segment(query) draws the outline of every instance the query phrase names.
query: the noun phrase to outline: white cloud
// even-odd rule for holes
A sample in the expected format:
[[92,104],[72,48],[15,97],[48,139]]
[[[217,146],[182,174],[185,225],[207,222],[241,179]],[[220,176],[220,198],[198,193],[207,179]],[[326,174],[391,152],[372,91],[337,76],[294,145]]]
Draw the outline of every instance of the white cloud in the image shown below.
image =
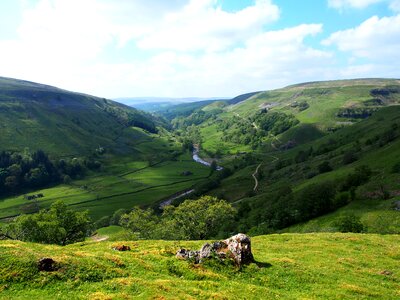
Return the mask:
[[146,36],[140,39],[138,43],[139,47],[146,49],[166,49],[183,51],[200,50],[214,51],[226,49],[228,47],[249,37],[262,30],[262,26],[278,19],[279,15],[279,10],[277,6],[272,4],[270,0],[257,0],[254,5],[247,7],[237,12],[227,12],[215,5],[216,1],[210,0],[192,0],[184,7],[180,11],[168,14],[164,18],[162,23],[154,27],[153,32]]
[[332,34],[329,38],[323,41],[323,44],[328,46],[333,45],[337,46],[339,50],[349,52],[356,58],[370,59],[371,61],[388,62],[394,62],[400,60],[400,15],[395,16],[379,18],[376,16],[370,18],[358,26],[354,28],[336,32]]
[[[137,96],[169,96],[173,97],[196,96],[231,96],[250,91],[280,87],[290,83],[314,80],[333,79],[345,75],[336,64],[334,52],[319,49],[307,45],[308,41],[322,32],[322,24],[304,24],[280,30],[267,30],[269,24],[279,18],[279,8],[270,0],[257,0],[251,5],[234,12],[224,11],[217,0],[149,0],[145,1],[71,0],[40,0],[25,8],[22,21],[18,29],[18,36],[11,40],[0,40],[0,75],[40,82],[104,97]],[[393,18],[376,18],[356,28],[334,34],[325,41],[325,45],[332,45],[357,57],[374,57],[383,51],[397,51],[398,21]],[[369,68],[361,66],[346,69],[349,74],[365,74],[374,68],[386,69],[376,63]],[[374,40],[391,47],[378,47]],[[387,34],[395,40],[390,42]],[[369,48],[376,52],[366,52]]]
[[400,13],[400,0],[392,0],[390,4],[390,9],[395,12]]
[[342,11],[349,8],[362,9],[363,9],[371,5],[379,3],[386,3],[388,4],[390,9],[395,12],[400,12],[400,0],[328,0],[328,6],[332,8],[339,9],[337,10]]
[[328,0],[328,6],[336,9],[340,9],[341,10],[349,7],[354,8],[360,9],[365,8],[370,5],[385,1],[387,0]]

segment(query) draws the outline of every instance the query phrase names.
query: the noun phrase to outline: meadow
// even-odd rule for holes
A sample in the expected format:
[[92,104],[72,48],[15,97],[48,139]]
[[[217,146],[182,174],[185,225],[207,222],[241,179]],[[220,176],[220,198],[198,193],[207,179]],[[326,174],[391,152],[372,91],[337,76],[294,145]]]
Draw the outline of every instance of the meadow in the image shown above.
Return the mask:
[[[72,207],[79,210],[89,209],[91,217],[95,220],[107,215],[111,215],[116,210],[122,208],[129,209],[136,205],[145,206],[150,206],[180,191],[187,189],[206,178],[210,172],[210,168],[197,163],[192,160],[189,153],[178,156],[175,160],[156,161],[151,164],[147,161],[136,161],[129,157],[110,157],[102,171],[90,174],[83,179],[73,181],[68,184],[64,184],[35,191],[33,194],[43,193],[44,197],[37,199],[40,208],[48,208],[55,200],[61,200]],[[31,204],[30,200],[26,200],[22,194],[0,200],[0,218],[4,219],[22,213],[27,206]],[[183,171],[193,172],[191,176],[182,176]]]
[[[324,234],[284,234],[252,237],[252,248],[256,262],[240,269],[229,264],[210,261],[200,265],[176,259],[174,255],[179,248],[199,249],[205,241],[105,241],[99,242],[87,241],[62,247],[58,246],[27,243],[16,241],[0,241],[0,257],[3,265],[0,271],[0,299],[10,299],[175,299],[373,299],[398,299],[400,295],[400,247],[400,237],[395,235],[322,233]],[[50,257],[58,263],[58,270],[50,272],[38,271],[37,260],[43,257]],[[130,245],[131,251],[121,252],[111,249],[118,245]]]

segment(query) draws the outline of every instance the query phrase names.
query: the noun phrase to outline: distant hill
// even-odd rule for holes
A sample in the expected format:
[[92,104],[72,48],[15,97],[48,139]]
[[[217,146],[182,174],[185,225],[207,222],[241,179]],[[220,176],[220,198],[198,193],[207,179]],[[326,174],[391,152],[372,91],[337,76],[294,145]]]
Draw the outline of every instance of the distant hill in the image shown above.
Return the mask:
[[127,153],[132,151],[135,144],[140,138],[132,127],[141,128],[148,132],[156,132],[159,122],[150,115],[133,108],[113,101],[84,94],[76,93],[46,85],[15,79],[0,77],[0,150],[23,150],[28,147],[32,150],[42,149],[55,156],[83,154],[94,151],[99,146],[118,153]]

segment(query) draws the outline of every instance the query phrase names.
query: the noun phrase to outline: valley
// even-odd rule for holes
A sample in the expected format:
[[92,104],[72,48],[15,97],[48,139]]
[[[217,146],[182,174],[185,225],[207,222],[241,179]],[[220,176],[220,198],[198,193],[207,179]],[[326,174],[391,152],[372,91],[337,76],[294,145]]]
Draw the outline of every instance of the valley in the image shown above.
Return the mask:
[[[98,169],[88,170],[79,178],[5,197],[0,202],[0,219],[5,221],[22,213],[32,213],[50,206],[55,200],[61,200],[75,210],[88,210],[93,220],[100,223],[119,209],[128,210],[135,206],[150,207],[157,211],[167,203],[177,205],[187,198],[208,194],[227,200],[234,205],[241,215],[239,222],[241,230],[260,234],[272,232],[309,220],[308,211],[303,211],[301,195],[310,186],[329,184],[335,187],[333,196],[345,199],[337,205],[332,198],[331,207],[311,215],[311,219],[347,205],[351,207],[355,201],[375,201],[369,196],[385,190],[393,204],[397,198],[399,174],[391,171],[398,162],[400,111],[400,85],[397,80],[370,79],[308,83],[265,92],[250,93],[228,100],[214,100],[180,104],[153,112],[144,113],[119,104],[46,86],[3,78],[2,106],[19,103],[19,96],[28,99],[20,104],[23,109],[7,108],[22,116],[17,119],[27,118],[41,126],[50,122],[53,115],[58,115],[57,122],[65,122],[63,118],[81,120],[80,130],[86,130],[90,138],[82,131],[78,140],[72,128],[62,138],[66,143],[46,142],[49,136],[21,138],[20,142],[27,141],[25,146],[13,142],[16,151],[43,149],[55,160],[74,156],[91,159],[101,165]],[[371,173],[367,179],[351,188],[344,186],[347,177],[360,167],[366,166]],[[105,104],[110,106],[91,114],[89,120],[81,114],[83,105],[97,109]],[[16,130],[8,119],[3,119],[3,132]],[[41,111],[41,106],[52,109],[52,113],[29,115],[28,111]],[[31,201],[25,199],[26,194],[42,194],[42,198]],[[109,125],[97,117],[108,110]],[[40,101],[31,95],[41,92],[46,100]],[[330,226],[322,226],[313,230],[332,230],[333,218]],[[96,131],[98,122],[104,123],[106,130]],[[358,116],[357,112],[374,111],[372,115]],[[392,225],[390,232],[400,232],[399,225]],[[68,108],[80,105],[80,109],[64,113]],[[72,150],[70,140],[81,146]],[[355,114],[343,116],[342,109]],[[369,231],[376,232],[376,226],[369,226]],[[110,134],[109,141],[100,140]],[[7,141],[3,145],[3,151],[7,151]],[[105,153],[95,153],[100,147]],[[7,113],[9,119],[14,114]]]

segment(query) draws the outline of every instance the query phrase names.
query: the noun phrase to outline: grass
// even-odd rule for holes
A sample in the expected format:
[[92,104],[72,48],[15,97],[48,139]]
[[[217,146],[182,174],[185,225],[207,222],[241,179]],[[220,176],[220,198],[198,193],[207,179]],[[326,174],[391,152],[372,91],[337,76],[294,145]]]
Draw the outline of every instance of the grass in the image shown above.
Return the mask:
[[335,222],[342,216],[353,215],[358,218],[359,218],[364,227],[364,231],[368,233],[377,233],[400,234],[400,212],[393,210],[393,203],[400,200],[400,197],[396,197],[388,200],[376,199],[361,199],[354,201],[332,213],[319,217],[304,223],[295,225],[283,230],[285,232],[298,232],[302,233],[307,232],[326,232],[337,231]]
[[[166,161],[150,166],[146,161],[133,161],[128,158],[122,158],[114,163],[114,157],[102,172],[93,174],[81,180],[74,181],[70,184],[65,184],[36,191],[31,193],[42,193],[45,197],[38,199],[39,207],[44,208],[48,207],[56,200],[62,200],[67,204],[79,210],[89,209],[91,217],[95,220],[106,215],[110,215],[116,210],[122,208],[131,208],[136,205],[152,205],[171,195],[188,188],[207,177],[210,172],[209,168],[193,161],[185,154],[173,161]],[[20,214],[30,202],[24,199],[23,194],[15,197],[11,197],[0,200],[0,219]],[[183,171],[190,171],[194,174],[188,176],[182,176]]]
[[[233,266],[208,263],[198,266],[176,259],[173,254],[181,247],[199,249],[204,242],[200,241],[166,241],[84,242],[63,247],[26,243],[15,241],[0,241],[0,256],[2,263],[0,270],[0,298],[5,299],[142,299],[273,299],[399,299],[400,269],[400,237],[396,235],[350,234],[289,234],[261,236],[252,238],[252,247],[257,264],[252,264],[239,270]],[[59,270],[51,272],[38,272],[35,262],[42,257],[51,257],[59,263]],[[113,245],[129,245],[132,251],[122,252],[112,250]]]

